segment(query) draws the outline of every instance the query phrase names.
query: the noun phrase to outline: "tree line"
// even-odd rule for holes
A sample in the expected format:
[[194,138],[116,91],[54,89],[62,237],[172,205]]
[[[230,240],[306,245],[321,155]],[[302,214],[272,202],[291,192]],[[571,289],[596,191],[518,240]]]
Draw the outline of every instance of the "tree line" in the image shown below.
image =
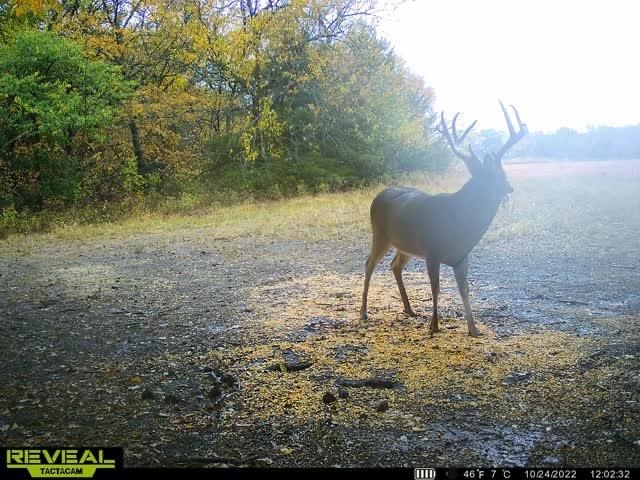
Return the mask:
[[102,205],[129,205],[152,198],[236,197],[240,195],[275,198],[306,192],[345,189],[404,171],[444,169],[450,159],[435,130],[434,92],[410,71],[375,30],[376,1],[361,0],[0,0],[0,212],[30,212]]
[[[568,128],[561,128],[552,133],[530,132],[510,153],[510,157],[537,158],[567,160],[575,160],[640,159],[640,124],[636,125],[617,127],[605,126],[591,127],[582,132]],[[485,150],[490,150],[504,142],[504,134],[495,130],[482,130],[479,135],[479,140]]]

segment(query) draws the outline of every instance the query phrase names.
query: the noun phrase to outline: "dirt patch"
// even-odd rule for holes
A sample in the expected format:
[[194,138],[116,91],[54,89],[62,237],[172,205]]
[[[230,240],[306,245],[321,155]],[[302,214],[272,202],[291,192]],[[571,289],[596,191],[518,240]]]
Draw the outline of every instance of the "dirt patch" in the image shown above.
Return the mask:
[[418,319],[404,315],[387,256],[373,276],[368,321],[358,320],[363,266],[369,244],[368,235],[310,241],[254,236],[215,240],[215,228],[42,246],[23,256],[0,258],[0,345],[5,357],[0,379],[0,444],[11,446],[90,445],[124,446],[127,466],[252,465],[282,467],[304,466],[529,465],[640,466],[640,285],[638,223],[633,221],[615,223],[615,242],[609,232],[587,238],[559,230],[484,240],[474,252],[470,272],[473,305],[483,337],[468,337],[452,272],[443,270],[441,308],[443,333],[428,335],[429,290],[423,262],[411,261],[404,279]]

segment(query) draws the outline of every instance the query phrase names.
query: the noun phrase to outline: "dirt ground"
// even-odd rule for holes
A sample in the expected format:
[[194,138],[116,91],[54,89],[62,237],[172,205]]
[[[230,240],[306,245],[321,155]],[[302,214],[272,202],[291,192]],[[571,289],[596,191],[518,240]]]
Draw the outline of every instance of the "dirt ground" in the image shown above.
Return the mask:
[[414,259],[407,267],[405,282],[418,319],[401,314],[401,303],[389,265],[391,251],[373,276],[368,321],[357,319],[364,265],[370,242],[369,235],[315,240],[255,237],[218,238],[215,227],[47,244],[18,255],[0,256],[0,348],[4,359],[0,375],[0,446],[124,446],[126,466],[390,467],[395,466],[640,466],[640,226],[637,215],[627,222],[622,208],[630,199],[621,197],[613,208],[622,220],[605,221],[599,230],[588,229],[594,218],[577,218],[584,235],[566,234],[561,227],[545,232],[487,236],[473,251],[470,271],[472,303],[483,336],[469,338],[451,270],[442,270],[442,333],[428,335],[430,292],[423,262]]

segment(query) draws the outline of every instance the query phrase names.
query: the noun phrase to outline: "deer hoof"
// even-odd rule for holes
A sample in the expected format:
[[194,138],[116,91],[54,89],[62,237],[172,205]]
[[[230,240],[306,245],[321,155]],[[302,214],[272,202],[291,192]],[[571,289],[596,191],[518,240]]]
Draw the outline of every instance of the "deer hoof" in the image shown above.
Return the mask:
[[360,315],[360,320],[367,320],[368,318],[367,312],[361,312]]
[[476,329],[472,329],[474,330],[469,330],[469,336],[474,337],[478,337],[482,336],[482,333]]
[[411,309],[405,309],[404,312],[411,317],[417,317],[417,314]]

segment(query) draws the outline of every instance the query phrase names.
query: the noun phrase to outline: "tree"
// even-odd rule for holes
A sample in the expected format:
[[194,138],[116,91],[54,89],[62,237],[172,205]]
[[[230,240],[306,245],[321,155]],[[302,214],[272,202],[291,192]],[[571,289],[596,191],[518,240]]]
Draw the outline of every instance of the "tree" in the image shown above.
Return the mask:
[[596,159],[634,159],[640,157],[640,125],[632,125],[632,126],[616,127],[603,126],[590,128],[586,131],[582,132],[567,128],[561,128],[552,133],[533,133],[521,147],[518,151],[518,155],[547,158],[555,158],[575,160]]
[[5,208],[9,203],[39,211],[47,202],[65,201],[70,202],[77,198],[85,172],[83,162],[91,160],[85,157],[106,140],[106,130],[118,114],[120,106],[129,94],[129,85],[121,79],[118,68],[102,62],[88,61],[79,46],[52,33],[30,30],[18,34],[13,44],[0,47],[0,159],[6,187],[0,193],[0,207]]
[[322,156],[338,160],[342,165],[347,165],[357,177],[372,178],[385,173],[394,173],[434,167],[446,157],[439,155],[434,147],[437,142],[434,135],[435,117],[433,110],[434,92],[426,87],[420,78],[410,73],[402,62],[384,41],[377,38],[373,29],[363,24],[350,31],[344,42],[330,49],[323,65],[323,73],[309,86],[307,95],[311,101],[306,106],[312,114],[303,129],[314,137]]
[[[432,169],[445,164],[448,157],[434,133],[433,91],[411,73],[385,42],[378,38],[370,21],[376,2],[371,0],[60,0],[59,7],[21,15],[39,20],[13,24],[12,32],[48,30],[51,40],[73,43],[73,62],[114,73],[100,85],[115,98],[86,91],[89,79],[80,84],[72,69],[44,75],[50,58],[62,55],[53,48],[23,72],[34,72],[31,87],[34,100],[54,107],[33,112],[18,108],[13,96],[25,97],[26,81],[15,72],[5,79],[3,102],[11,108],[4,112],[2,129],[9,146],[0,175],[13,175],[7,199],[38,209],[43,203],[91,198],[117,201],[151,192],[169,196],[209,189],[293,194],[301,188],[349,187],[389,174],[416,169]],[[98,113],[99,100],[112,109],[109,122],[88,122]],[[6,53],[18,46],[14,33],[2,39]],[[80,102],[95,102],[95,110],[78,108]],[[87,118],[81,126],[74,119],[80,111]],[[26,149],[27,155],[17,155],[16,148]],[[43,0],[19,0],[46,5]],[[99,139],[109,135],[108,147]],[[19,166],[18,159],[32,163]],[[38,135],[30,133],[37,124]]]

